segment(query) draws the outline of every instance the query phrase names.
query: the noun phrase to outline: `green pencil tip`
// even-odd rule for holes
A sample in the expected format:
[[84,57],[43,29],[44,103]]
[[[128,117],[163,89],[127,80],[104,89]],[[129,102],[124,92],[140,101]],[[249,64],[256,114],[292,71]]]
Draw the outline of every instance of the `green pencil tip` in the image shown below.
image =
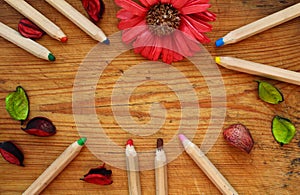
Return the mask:
[[55,61],[55,56],[53,54],[49,53],[48,58],[49,61]]
[[87,139],[86,137],[83,137],[81,138],[76,142],[81,146],[83,146],[85,143]]

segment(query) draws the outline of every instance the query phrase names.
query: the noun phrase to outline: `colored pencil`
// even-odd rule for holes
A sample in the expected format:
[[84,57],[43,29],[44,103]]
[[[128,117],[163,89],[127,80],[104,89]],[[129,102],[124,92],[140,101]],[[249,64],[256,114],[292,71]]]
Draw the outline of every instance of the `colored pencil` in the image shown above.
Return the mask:
[[133,143],[134,142],[130,139],[127,141],[125,153],[126,155],[127,175],[128,177],[128,185],[129,195],[141,195],[141,188],[139,172],[139,168],[137,152],[136,153]]
[[38,26],[45,32],[50,36],[62,42],[66,42],[67,41],[67,37],[59,27],[51,21],[25,1],[23,0],[3,0],[6,2],[11,6],[14,8],[24,16],[30,20]]
[[240,59],[232,57],[216,57],[215,59],[216,63],[226,68],[237,71],[250,74],[264,77],[281,81],[298,85],[300,85],[300,73],[276,67],[253,62]]
[[167,160],[165,152],[163,149],[163,139],[159,138],[158,140],[157,138],[157,146],[155,160],[155,172],[156,190],[156,195],[168,195],[167,168]]
[[264,31],[269,29],[300,16],[300,3],[294,5],[282,10],[265,17],[253,22],[239,28],[230,32],[222,38],[218,39],[216,42],[216,46],[219,47],[228,44],[232,44]]
[[215,185],[219,190],[222,194],[229,195],[236,195],[238,194],[234,189],[224,177],[199,148],[187,138],[182,134],[180,134],[179,137],[180,140],[183,145],[185,150],[188,154],[195,162],[200,168]]
[[83,137],[76,141],[71,144],[43,173],[35,180],[23,194],[24,195],[36,195],[41,193],[47,186],[50,182],[54,180],[54,179],[80,152],[84,145],[87,139]]
[[109,41],[109,40],[100,28],[83,15],[77,10],[64,0],[44,0],[47,2],[56,9],[62,14],[75,24],[82,30],[94,39],[98,41],[107,44],[111,43]]
[[0,36],[16,45],[39,58],[51,61],[54,61],[55,59],[54,55],[46,48],[43,46],[32,40],[28,38],[26,38],[19,34],[18,32],[6,25],[1,22],[0,23]]

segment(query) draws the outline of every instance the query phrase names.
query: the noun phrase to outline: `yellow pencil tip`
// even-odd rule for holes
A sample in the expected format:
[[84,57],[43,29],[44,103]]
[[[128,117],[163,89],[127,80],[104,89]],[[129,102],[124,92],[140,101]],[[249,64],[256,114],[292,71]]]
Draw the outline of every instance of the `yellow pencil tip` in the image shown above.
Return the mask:
[[221,60],[220,57],[215,57],[215,62],[218,64],[220,64]]

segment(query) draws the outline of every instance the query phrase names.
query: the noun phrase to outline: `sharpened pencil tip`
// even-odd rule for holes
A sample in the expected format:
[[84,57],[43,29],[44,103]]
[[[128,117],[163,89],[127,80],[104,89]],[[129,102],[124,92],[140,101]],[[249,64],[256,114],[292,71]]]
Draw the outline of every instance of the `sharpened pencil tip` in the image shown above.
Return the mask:
[[78,145],[82,146],[86,143],[87,139],[86,137],[83,137],[78,140],[77,141]]
[[55,57],[53,54],[49,53],[48,58],[49,61],[55,61],[56,58]]
[[111,44],[110,43],[110,41],[108,38],[106,39],[101,43],[103,43],[107,45]]
[[163,139],[162,138],[158,138],[157,141],[157,149],[159,150],[163,149]]
[[125,144],[128,145],[133,146],[133,140],[132,139],[128,139],[127,143]]
[[224,41],[223,38],[218,39],[215,43],[216,47],[220,47],[224,45]]
[[69,40],[68,39],[67,37],[63,37],[59,40],[63,43],[65,43]]
[[181,142],[182,142],[187,139],[185,135],[181,134],[178,135],[178,136]]
[[218,64],[220,64],[221,60],[220,57],[215,57],[215,62]]

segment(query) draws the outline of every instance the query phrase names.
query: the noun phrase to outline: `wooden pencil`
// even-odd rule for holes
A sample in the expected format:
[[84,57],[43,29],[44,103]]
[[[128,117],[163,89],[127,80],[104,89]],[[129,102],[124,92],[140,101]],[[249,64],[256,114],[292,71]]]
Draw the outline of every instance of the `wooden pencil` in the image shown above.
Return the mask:
[[16,31],[8,26],[0,22],[0,36],[16,45],[39,58],[51,61],[54,61],[55,59],[54,55],[46,48],[45,47],[30,39],[22,36]]
[[265,17],[234,30],[225,35],[224,37],[217,40],[216,42],[216,46],[219,47],[228,44],[232,44],[264,31],[288,21],[300,16],[300,3],[294,5],[282,10]]
[[11,6],[14,8],[24,16],[30,20],[38,26],[46,33],[50,36],[62,42],[66,42],[67,41],[67,37],[61,29],[55,24],[46,17],[44,15],[34,8],[29,4],[23,0],[3,0],[6,2]]
[[185,150],[188,154],[195,162],[200,168],[215,185],[219,190],[222,194],[229,195],[236,195],[238,194],[235,190],[230,184],[218,170],[198,147],[182,134],[180,134],[179,137],[180,140],[183,145]]
[[62,14],[75,24],[82,30],[94,39],[98,41],[107,44],[111,43],[109,41],[109,40],[100,28],[83,15],[77,10],[64,0],[44,0],[47,2],[56,9]]
[[232,57],[216,57],[215,59],[216,63],[226,68],[237,71],[250,74],[264,77],[281,81],[298,85],[300,85],[300,73],[276,67],[253,62],[236,58]]
[[167,160],[165,152],[163,149],[163,139],[159,138],[158,140],[157,138],[157,146],[155,160],[155,173],[156,191],[156,195],[168,195],[168,191],[167,166]]
[[126,155],[127,175],[128,177],[128,185],[129,195],[141,195],[141,188],[139,172],[139,168],[137,152],[136,153],[133,143],[134,142],[130,139],[127,141],[125,153]]
[[80,152],[86,141],[86,138],[83,137],[76,141],[71,144],[43,173],[35,180],[23,194],[24,195],[37,195],[41,193],[47,186],[51,181],[53,181],[56,176],[74,159]]

